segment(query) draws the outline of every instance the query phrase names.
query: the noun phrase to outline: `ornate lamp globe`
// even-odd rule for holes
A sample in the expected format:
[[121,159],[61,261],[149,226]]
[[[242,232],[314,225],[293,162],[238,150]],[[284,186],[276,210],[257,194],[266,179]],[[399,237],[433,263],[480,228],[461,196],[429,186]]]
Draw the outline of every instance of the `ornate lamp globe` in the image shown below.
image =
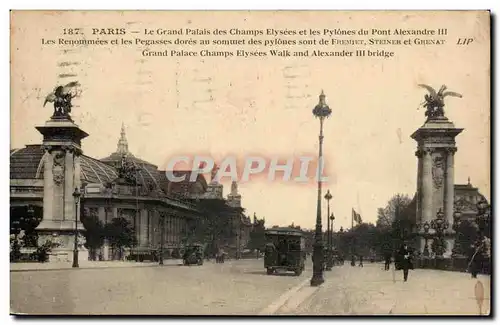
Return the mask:
[[329,190],[328,190],[324,197],[327,201],[331,200],[332,198],[332,196]]
[[75,189],[72,195],[73,195],[74,198],[77,199],[81,196],[81,194],[78,188],[75,188]]
[[341,227],[339,231],[341,233],[345,232],[344,231],[343,227]]
[[428,222],[425,222],[423,225],[424,232],[427,233],[429,232],[430,226]]
[[332,214],[334,213],[332,213],[329,218],[330,218],[331,221],[334,221],[335,219],[334,215]]
[[439,209],[439,211],[437,213],[437,219],[441,221],[438,222],[442,222],[444,218],[444,214],[442,210],[443,209]]
[[326,97],[323,91],[323,89],[321,93],[319,96],[319,102],[312,111],[314,116],[319,118],[322,119],[327,118],[331,115],[332,111],[326,103],[325,98]]
[[487,201],[483,198],[476,204],[478,210],[478,214],[485,214],[487,211],[488,205]]

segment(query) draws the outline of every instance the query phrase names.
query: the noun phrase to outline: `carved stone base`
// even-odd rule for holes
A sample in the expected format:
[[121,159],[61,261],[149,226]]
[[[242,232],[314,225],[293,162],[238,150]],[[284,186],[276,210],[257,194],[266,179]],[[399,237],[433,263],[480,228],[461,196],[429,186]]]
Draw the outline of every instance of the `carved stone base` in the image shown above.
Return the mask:
[[[51,252],[49,254],[49,262],[73,262],[74,238],[74,233],[66,231],[59,231],[43,232],[43,231],[39,233],[38,243],[39,247],[43,245],[48,242],[53,244]],[[88,250],[84,247],[85,241],[85,237],[80,233],[78,237],[78,243],[79,261],[84,261],[88,260]]]

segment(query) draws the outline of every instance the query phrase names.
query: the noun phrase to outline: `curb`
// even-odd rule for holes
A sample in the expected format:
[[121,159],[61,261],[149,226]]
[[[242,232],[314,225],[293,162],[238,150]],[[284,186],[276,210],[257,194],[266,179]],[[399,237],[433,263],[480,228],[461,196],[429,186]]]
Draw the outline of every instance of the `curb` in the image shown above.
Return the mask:
[[[260,316],[269,316],[274,314],[281,308],[299,291],[304,288],[306,284],[310,282],[310,279],[306,279],[298,285],[289,290],[282,295],[274,302],[260,311],[257,315]],[[318,287],[314,287],[315,290],[313,292],[320,288]],[[306,300],[309,295],[302,300]]]
[[58,268],[36,269],[37,268],[29,269],[22,269],[12,270],[11,268],[10,272],[38,272],[51,271],[74,270],[83,269],[88,270],[111,269],[117,269],[138,268],[159,267],[163,267],[182,266],[183,264],[181,263],[179,264],[165,264],[162,266],[158,265],[160,264],[148,265],[139,265],[117,266],[95,267],[87,266],[75,268],[70,267]]

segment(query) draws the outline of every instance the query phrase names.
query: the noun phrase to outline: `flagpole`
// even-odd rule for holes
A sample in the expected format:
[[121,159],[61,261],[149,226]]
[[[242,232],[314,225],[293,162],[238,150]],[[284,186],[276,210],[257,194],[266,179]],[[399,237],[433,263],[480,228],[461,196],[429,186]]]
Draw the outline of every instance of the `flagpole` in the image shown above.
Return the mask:
[[351,219],[351,229],[352,231],[354,227],[353,223],[354,225],[354,211],[352,208]]

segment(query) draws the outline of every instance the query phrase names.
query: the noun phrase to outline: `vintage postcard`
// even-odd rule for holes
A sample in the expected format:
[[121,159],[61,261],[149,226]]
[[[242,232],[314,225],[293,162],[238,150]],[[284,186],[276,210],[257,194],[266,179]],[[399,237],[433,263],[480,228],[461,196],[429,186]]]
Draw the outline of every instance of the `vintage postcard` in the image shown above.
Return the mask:
[[490,315],[491,233],[490,11],[15,11],[11,11],[10,274],[11,314],[50,315],[450,315]]

